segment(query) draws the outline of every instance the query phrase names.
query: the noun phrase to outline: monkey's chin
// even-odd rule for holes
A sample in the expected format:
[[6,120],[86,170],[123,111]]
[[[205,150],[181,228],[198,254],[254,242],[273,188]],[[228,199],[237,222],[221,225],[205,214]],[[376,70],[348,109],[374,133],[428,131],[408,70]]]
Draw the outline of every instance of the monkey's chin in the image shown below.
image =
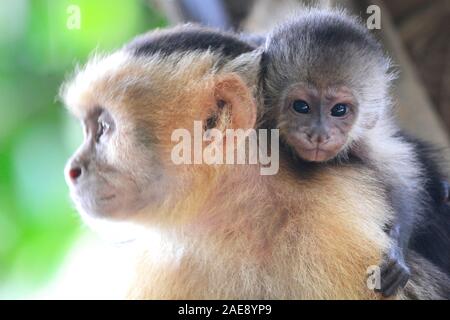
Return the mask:
[[335,157],[335,153],[330,151],[317,148],[315,149],[305,149],[297,150],[298,155],[304,160],[310,162],[325,162],[334,158]]
[[83,218],[87,216],[91,218],[113,220],[122,221],[131,217],[137,209],[133,203],[128,203],[127,199],[121,199],[119,195],[99,196],[98,197],[91,193],[92,194],[81,196],[78,194],[71,194],[73,202],[74,202],[78,211]]

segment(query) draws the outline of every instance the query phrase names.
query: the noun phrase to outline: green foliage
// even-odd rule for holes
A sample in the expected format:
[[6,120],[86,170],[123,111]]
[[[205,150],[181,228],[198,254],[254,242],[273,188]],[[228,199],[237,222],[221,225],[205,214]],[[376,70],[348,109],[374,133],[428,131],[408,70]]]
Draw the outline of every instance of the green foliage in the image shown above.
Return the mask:
[[[76,63],[83,63],[93,49],[105,51],[118,47],[137,34],[165,24],[165,19],[144,1],[116,0],[22,0],[0,2],[0,91],[0,297],[13,298],[23,296],[47,282],[57,270],[63,258],[77,236],[80,223],[79,219],[69,200],[68,191],[64,181],[63,170],[66,160],[80,142],[81,131],[70,117],[57,99],[58,90],[65,77],[74,67]],[[80,10],[80,28],[68,29],[68,19],[74,15],[69,5],[76,5]]]

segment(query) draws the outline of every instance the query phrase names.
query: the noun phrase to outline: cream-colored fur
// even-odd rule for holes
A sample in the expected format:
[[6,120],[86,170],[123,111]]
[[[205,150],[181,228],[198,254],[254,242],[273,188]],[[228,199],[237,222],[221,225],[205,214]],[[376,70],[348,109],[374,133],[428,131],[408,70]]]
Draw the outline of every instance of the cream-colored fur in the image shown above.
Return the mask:
[[[144,255],[140,264],[137,279],[130,291],[130,298],[197,299],[260,299],[264,298],[287,299],[375,299],[380,298],[366,287],[366,271],[369,266],[378,264],[381,254],[388,244],[388,238],[379,226],[387,222],[389,210],[386,206],[375,183],[368,177],[371,173],[351,169],[325,170],[313,179],[301,182],[285,166],[284,171],[273,177],[259,176],[259,171],[248,167],[219,170],[213,182],[199,185],[193,192],[203,195],[195,199],[196,213],[183,213],[196,216],[187,225],[173,226],[160,229],[166,257],[172,257],[163,261],[149,251]],[[176,210],[192,207],[189,203],[182,203]]]

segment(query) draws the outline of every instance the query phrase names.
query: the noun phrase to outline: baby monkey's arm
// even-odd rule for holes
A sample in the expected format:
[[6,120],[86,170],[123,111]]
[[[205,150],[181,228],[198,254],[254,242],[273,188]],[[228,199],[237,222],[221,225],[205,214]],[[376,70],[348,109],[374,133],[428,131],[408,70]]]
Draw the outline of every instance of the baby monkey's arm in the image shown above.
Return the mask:
[[411,197],[414,197],[414,193],[400,186],[394,186],[390,193],[392,205],[395,211],[395,217],[392,225],[388,231],[391,238],[392,244],[391,248],[386,253],[384,258],[380,266],[381,284],[381,288],[377,290],[385,297],[391,296],[406,285],[410,276],[410,271],[405,262],[405,257],[417,213],[417,208],[415,208],[414,201],[410,201]]

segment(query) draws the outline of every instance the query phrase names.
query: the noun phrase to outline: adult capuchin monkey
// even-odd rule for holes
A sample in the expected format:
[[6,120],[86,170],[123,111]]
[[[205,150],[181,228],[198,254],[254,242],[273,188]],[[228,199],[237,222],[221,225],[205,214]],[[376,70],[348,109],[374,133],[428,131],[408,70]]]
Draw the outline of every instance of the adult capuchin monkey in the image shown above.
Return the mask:
[[[130,287],[129,298],[187,299],[378,299],[382,297],[366,286],[366,269],[377,264],[390,244],[383,227],[391,218],[391,210],[375,171],[364,166],[327,167],[311,176],[302,174],[286,154],[280,149],[279,173],[274,175],[261,175],[261,164],[230,165],[176,164],[172,161],[174,147],[180,142],[172,136],[177,128],[196,135],[194,121],[202,121],[201,134],[206,137],[232,129],[249,129],[257,127],[258,110],[255,95],[259,62],[252,54],[252,47],[231,35],[191,26],[186,26],[164,31],[156,31],[140,37],[111,55],[95,57],[63,87],[62,94],[67,107],[83,124],[86,139],[68,163],[66,174],[72,197],[81,213],[89,217],[130,221],[158,231],[161,241],[150,246],[159,252],[147,250],[137,268],[136,280]],[[411,253],[411,280],[399,298],[440,299],[449,297],[448,278],[430,263]],[[200,145],[204,148],[214,144],[218,148],[228,144],[233,137],[226,136],[221,139],[204,139]]]
[[[410,273],[404,257],[416,224],[423,224],[423,216],[433,216],[433,209],[438,214],[443,210],[450,214],[449,208],[440,209],[435,207],[443,204],[448,192],[446,187],[438,185],[444,192],[440,199],[433,199],[432,186],[428,183],[429,179],[439,179],[439,171],[420,144],[402,134],[393,119],[393,105],[389,93],[391,83],[395,76],[391,71],[391,62],[385,55],[381,46],[357,20],[341,11],[307,10],[274,30],[269,36],[265,45],[263,63],[263,89],[269,126],[279,128],[282,141],[299,159],[299,170],[322,170],[330,166],[347,170],[349,166],[366,166],[375,170],[388,191],[388,196],[396,214],[389,228],[392,243],[381,264],[381,291],[384,296],[390,296],[407,283]],[[449,246],[437,254],[448,258]],[[415,244],[426,252],[426,248],[416,239]],[[444,268],[448,267],[448,261],[441,264]],[[448,239],[449,230],[443,239]],[[449,216],[445,225],[449,226]]]

